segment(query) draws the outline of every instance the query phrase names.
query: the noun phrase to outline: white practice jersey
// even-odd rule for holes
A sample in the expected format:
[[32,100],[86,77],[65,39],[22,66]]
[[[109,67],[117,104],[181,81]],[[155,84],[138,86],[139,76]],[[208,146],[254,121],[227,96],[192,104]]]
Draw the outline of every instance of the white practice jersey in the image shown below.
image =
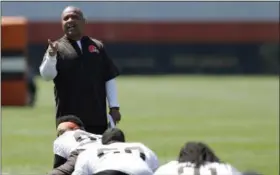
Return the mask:
[[242,175],[242,174],[230,165],[225,163],[209,163],[204,165],[199,168],[195,168],[193,164],[191,163],[178,163],[178,161],[172,161],[166,164],[165,164],[158,168],[154,175]]
[[106,145],[102,145],[98,147],[93,147],[89,148],[80,154],[77,159],[74,173],[71,175],[91,175],[98,172],[105,170],[115,170],[123,172],[128,174],[143,175],[148,174],[146,175],[152,174],[158,168],[159,164],[158,159],[155,153],[144,145],[140,143],[128,143],[119,142]]
[[73,130],[71,131],[67,131],[58,137],[54,142],[53,146],[53,150],[54,154],[58,155],[66,159],[70,156],[71,152],[75,150],[83,150],[85,149],[92,144],[101,145],[101,141],[102,135],[91,134],[91,133],[81,130]]

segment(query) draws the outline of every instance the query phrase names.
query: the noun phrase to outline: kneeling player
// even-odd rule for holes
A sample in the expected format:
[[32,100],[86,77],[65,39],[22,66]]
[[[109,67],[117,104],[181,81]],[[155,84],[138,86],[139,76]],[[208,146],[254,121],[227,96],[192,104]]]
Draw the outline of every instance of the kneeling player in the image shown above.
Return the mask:
[[239,172],[234,168],[230,165],[226,163],[222,163],[219,159],[210,148],[206,145],[202,143],[198,142],[190,142],[185,144],[183,148],[181,149],[179,154],[178,161],[172,161],[158,168],[154,175],[190,175],[241,175],[241,173]]
[[89,146],[93,147],[101,144],[101,140],[102,136],[89,133],[89,132],[84,131],[84,126],[81,120],[75,116],[71,115],[67,115],[62,117],[57,120],[58,125],[57,130],[57,137],[53,145],[53,149],[55,158],[53,167],[54,169],[48,175],[69,175],[73,172],[76,161],[78,155]]
[[94,174],[99,175],[146,175],[152,175],[154,171],[158,168],[159,163],[157,157],[154,152],[141,143],[125,143],[125,138],[124,133],[119,129],[115,128],[111,128],[106,130],[102,137],[102,143],[105,144],[98,147],[99,148],[93,147],[89,148],[80,154],[78,157],[73,175],[90,175]]

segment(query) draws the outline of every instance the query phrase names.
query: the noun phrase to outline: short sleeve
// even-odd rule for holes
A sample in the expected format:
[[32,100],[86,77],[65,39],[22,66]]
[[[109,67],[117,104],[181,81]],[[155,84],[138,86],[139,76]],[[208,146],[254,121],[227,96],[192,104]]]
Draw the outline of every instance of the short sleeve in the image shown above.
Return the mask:
[[72,132],[66,132],[55,140],[53,147],[54,154],[56,154],[64,158],[68,159],[68,158],[73,150],[77,146],[78,142],[77,143],[72,135]]
[[65,151],[64,146],[62,143],[61,144],[59,140],[57,140],[54,142],[53,149],[53,153],[59,156],[67,159],[67,158],[66,149]]
[[104,78],[105,82],[106,82],[117,77],[120,74],[118,69],[117,67],[113,61],[108,55],[104,47],[102,48],[103,64]]
[[144,151],[144,153],[146,156],[146,161],[148,165],[152,170],[153,171],[154,171],[159,167],[159,163],[157,155],[150,149],[144,145],[141,145]]
[[84,152],[80,153],[76,161],[74,173],[73,171],[72,175],[78,175],[91,174],[94,172],[90,172],[90,171],[87,166],[88,166],[88,161],[87,157],[88,157],[87,151],[82,151]]

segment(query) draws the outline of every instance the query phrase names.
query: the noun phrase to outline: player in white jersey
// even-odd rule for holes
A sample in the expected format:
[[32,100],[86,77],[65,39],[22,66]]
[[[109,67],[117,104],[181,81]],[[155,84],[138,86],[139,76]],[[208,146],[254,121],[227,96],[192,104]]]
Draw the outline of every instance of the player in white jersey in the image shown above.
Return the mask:
[[69,175],[73,172],[77,156],[84,150],[89,146],[93,147],[101,144],[101,140],[102,136],[101,135],[97,135],[84,131],[84,126],[81,120],[75,116],[71,115],[67,115],[62,117],[57,120],[58,127],[57,128],[57,137],[53,144],[53,150],[55,158],[53,169],[48,175]]
[[102,137],[102,141],[103,145],[96,147],[89,148],[83,152],[79,155],[75,166],[75,170],[72,175],[108,175],[153,175],[153,172],[158,168],[159,164],[158,159],[154,152],[143,144],[141,143],[131,143],[125,142],[125,138],[124,134],[120,129],[116,128],[111,128],[106,130]]
[[154,175],[242,175],[242,173],[238,171],[233,167],[229,164],[220,161],[218,157],[214,153],[206,144],[199,142],[187,142],[180,151],[179,156],[177,161],[172,161],[158,168]]

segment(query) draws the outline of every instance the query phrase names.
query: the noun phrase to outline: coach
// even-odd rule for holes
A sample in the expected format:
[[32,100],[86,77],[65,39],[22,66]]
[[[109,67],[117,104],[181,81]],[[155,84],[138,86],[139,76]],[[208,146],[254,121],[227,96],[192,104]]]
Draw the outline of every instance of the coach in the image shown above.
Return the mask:
[[106,53],[103,43],[97,40],[84,35],[85,19],[81,9],[70,6],[64,9],[61,16],[63,30],[65,35],[54,42],[48,40],[49,46],[45,54],[42,62],[40,66],[40,73],[45,81],[53,80],[54,84],[54,90],[56,106],[56,118],[70,114],[78,116],[84,122],[86,131],[96,134],[102,134],[107,128],[107,123],[106,96],[110,109],[109,113],[115,122],[120,121],[121,117],[119,110],[119,104],[117,98],[116,81],[115,79],[119,74],[118,70]]

